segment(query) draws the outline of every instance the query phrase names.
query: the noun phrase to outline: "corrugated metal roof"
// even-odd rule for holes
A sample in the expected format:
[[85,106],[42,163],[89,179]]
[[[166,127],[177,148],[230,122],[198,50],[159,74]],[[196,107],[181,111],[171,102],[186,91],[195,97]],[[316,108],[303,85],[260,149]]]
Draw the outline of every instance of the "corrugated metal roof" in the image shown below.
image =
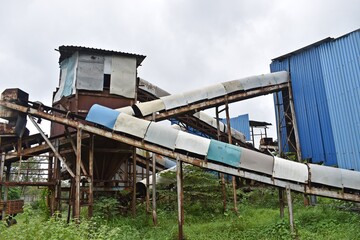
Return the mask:
[[[319,42],[315,44],[273,60],[270,66],[271,71],[289,70],[291,75],[293,95],[296,116],[303,159],[311,158],[314,163],[323,162],[327,165],[337,165],[343,168],[360,170],[360,153],[359,149],[360,143],[360,76],[360,29],[339,38]],[[286,130],[282,128],[282,143],[286,138]],[[284,109],[280,109],[280,118],[282,118]],[[278,102],[282,104],[282,93]]]
[[96,54],[105,55],[110,55],[125,56],[132,57],[136,58],[137,66],[138,67],[146,57],[147,56],[142,55],[124,52],[109,50],[94,48],[85,47],[79,46],[73,46],[71,45],[67,46],[63,45],[58,47],[60,48],[59,49],[55,49],[60,52],[60,56],[59,61],[60,64],[64,59],[71,57],[74,53],[78,51],[80,52]]

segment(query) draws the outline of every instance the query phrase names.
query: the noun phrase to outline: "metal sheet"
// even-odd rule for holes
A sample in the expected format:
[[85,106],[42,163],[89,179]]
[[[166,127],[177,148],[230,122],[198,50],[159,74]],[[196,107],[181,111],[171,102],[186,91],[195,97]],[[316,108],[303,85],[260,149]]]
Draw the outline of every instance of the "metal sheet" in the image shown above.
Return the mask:
[[139,88],[157,97],[162,97],[170,95],[170,93],[147,81],[141,78],[140,79],[139,84]]
[[76,89],[80,89],[94,91],[103,91],[104,71],[104,56],[93,55],[87,54],[79,54],[76,78]]
[[342,183],[343,187],[348,188],[360,190],[360,172],[351,170],[341,169]]
[[128,114],[128,115],[132,116],[136,115],[135,114],[132,107],[130,106],[126,106],[126,107],[115,109],[118,111],[122,113]]
[[212,139],[210,142],[209,151],[208,149],[207,159],[225,164],[238,168],[240,165],[240,159],[242,156],[242,151],[243,149],[237,146],[228,144],[215,140]]
[[[192,115],[204,122],[213,127],[217,129],[217,125],[216,120],[215,118],[209,115],[202,111],[201,111],[194,114]],[[224,132],[225,128],[225,125],[221,122],[219,122],[219,125],[220,131]]]
[[266,174],[270,176],[272,176],[273,173],[274,159],[272,156],[267,155],[254,151],[245,148],[241,148],[242,152],[240,162],[240,168],[246,169],[257,172]]
[[169,127],[165,127],[162,123],[159,123],[151,122],[148,128],[148,130],[145,136],[144,140],[167,148],[170,149],[174,150],[176,141],[179,132],[180,131]]
[[209,148],[210,143],[210,139],[203,138],[195,135],[180,131],[179,130],[178,136],[176,140],[175,147],[177,149],[188,151],[188,152],[197,154],[199,155],[206,156]]
[[234,80],[230,81],[222,83],[227,94],[235,92],[244,90],[243,85],[242,87],[242,82],[239,80]]
[[183,94],[175,94],[159,98],[162,99],[165,106],[165,109],[168,110],[173,109],[178,107],[187,105],[187,101],[184,97]]
[[[232,135],[236,133],[242,133],[233,137],[238,137],[244,139],[244,142],[246,138],[246,140],[250,141],[250,132],[249,115],[247,114],[243,114],[245,115],[240,115],[236,117],[232,118],[230,118],[230,125],[232,129],[236,130],[238,131],[231,131]],[[222,122],[225,124],[227,124],[227,120],[225,119],[221,119],[221,123]]]
[[301,163],[283,159],[282,158],[274,157],[274,165],[273,176],[274,178],[291,180],[292,181],[303,183],[307,183],[308,181],[308,168],[306,164]]
[[122,113],[120,113],[117,118],[113,128],[116,131],[129,134],[130,135],[143,139],[145,136],[147,130],[150,123],[150,121],[139,119],[129,115]]
[[142,103],[135,104],[139,109],[140,110],[142,115],[145,116],[151,115],[151,114],[155,112],[155,113],[161,111],[165,109],[165,106],[163,100],[159,99],[151,101]]
[[207,87],[205,87],[204,90],[207,94],[207,99],[211,99],[216,98],[222,96],[224,96],[226,93],[224,86],[220,83]]
[[97,104],[94,104],[90,109],[86,117],[86,120],[106,127],[112,130],[114,126],[117,118],[120,113],[120,112],[117,111],[106,107],[101,106]]
[[329,115],[335,148],[337,162],[339,167],[349,169],[360,171],[360,153],[359,149],[360,143],[360,90],[360,29],[330,42],[324,44],[319,47],[321,66],[323,73],[323,82],[328,104]]
[[196,90],[183,93],[183,97],[185,98],[187,104],[189,104],[201,101],[202,100],[206,100],[207,98],[207,91],[206,93],[205,89],[198,89]]
[[360,151],[356,151],[360,143],[360,128],[353,126],[358,126],[360,115],[360,93],[359,89],[360,85],[360,70],[359,66],[360,46],[360,31],[357,30],[341,37],[320,42],[274,60],[270,66],[272,72],[291,68],[291,73],[293,96],[299,132],[302,154],[306,158],[311,159],[313,163],[323,163],[329,166],[338,166],[342,168],[360,170]]
[[244,90],[254,89],[256,88],[274,85],[282,83],[285,83],[289,81],[289,76],[288,72],[284,71],[280,71],[280,72],[265,74],[260,75],[247,78],[241,80],[244,88]]
[[112,56],[105,56],[104,59],[104,74],[109,74],[109,76],[112,72]]
[[54,98],[54,102],[58,101],[64,96],[68,96],[72,95],[76,91],[75,86],[76,71],[78,60],[78,51],[71,56],[71,57],[64,60],[60,63],[61,73],[61,75],[59,89],[55,95]]
[[342,188],[342,179],[341,170],[337,168],[312,164],[308,164],[310,169],[311,177],[311,182],[314,183],[322,184],[335,187]]
[[115,94],[129,98],[134,98],[136,89],[136,58],[125,57],[113,56],[112,61],[112,69],[110,85],[110,93]]

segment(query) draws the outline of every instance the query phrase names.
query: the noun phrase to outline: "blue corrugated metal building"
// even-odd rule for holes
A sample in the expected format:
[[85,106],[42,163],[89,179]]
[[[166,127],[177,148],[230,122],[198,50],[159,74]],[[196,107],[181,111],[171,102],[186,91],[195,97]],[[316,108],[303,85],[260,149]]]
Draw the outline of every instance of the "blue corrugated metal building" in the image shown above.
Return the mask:
[[[251,140],[250,133],[249,116],[248,114],[244,114],[233,118],[230,118],[230,127],[244,134],[247,142]],[[225,119],[220,119],[220,121],[227,125],[227,120]]]
[[[333,165],[348,169],[360,170],[360,29],[335,39],[328,38],[296,51],[272,60],[270,67],[271,72],[285,70],[289,71],[291,75],[293,98],[301,148],[302,158],[310,160],[315,163],[323,163],[327,165]],[[284,92],[278,94],[279,102],[274,94],[275,104],[279,104],[280,108],[279,118],[277,115],[277,122],[284,120],[284,103],[289,100],[283,97]],[[285,124],[281,124],[282,144],[285,144],[288,133]]]

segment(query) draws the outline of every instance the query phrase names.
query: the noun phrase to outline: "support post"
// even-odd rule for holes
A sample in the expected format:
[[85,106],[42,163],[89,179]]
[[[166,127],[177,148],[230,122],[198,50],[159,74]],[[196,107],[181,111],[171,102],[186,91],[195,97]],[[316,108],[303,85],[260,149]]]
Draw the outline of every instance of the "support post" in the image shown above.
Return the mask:
[[291,191],[288,185],[286,188],[287,201],[288,205],[289,218],[290,226],[290,230],[293,235],[294,233],[294,225],[293,210],[292,199],[291,195]]
[[[229,107],[228,102],[226,97],[225,107],[226,111],[227,126],[228,134],[228,143],[231,144],[232,144],[231,126],[230,121]],[[235,176],[232,176],[232,181],[233,193],[234,211],[236,213],[238,213],[237,202],[236,185],[236,181]]]
[[[48,190],[50,194],[48,195],[47,196],[47,203],[50,210],[50,214],[52,217],[55,211],[55,210],[53,202],[55,191],[54,186],[50,186],[49,185]],[[53,157],[49,156],[48,159],[48,182],[51,182],[53,178]],[[29,164],[27,167],[28,170],[29,166]]]
[[178,238],[179,240],[183,240],[184,239],[183,235],[184,215],[184,208],[183,201],[184,197],[183,188],[183,174],[182,163],[178,158],[177,161],[177,172],[176,170],[177,176],[177,188],[178,208]]
[[90,136],[89,149],[89,174],[88,178],[89,184],[89,194],[88,199],[89,203],[88,210],[88,216],[90,219],[93,215],[93,179],[94,181],[93,174],[93,170],[94,152],[94,135],[91,134]]
[[[61,183],[60,174],[61,170],[60,167],[60,163],[59,159],[55,156],[54,157],[54,174],[55,188],[55,192],[53,201],[55,208],[53,209],[60,211],[61,211]],[[59,151],[59,141],[57,140],[55,140],[55,147],[56,151]]]
[[147,214],[150,213],[150,198],[149,183],[150,177],[149,170],[150,172],[149,165],[149,161],[151,160],[149,152],[148,151],[146,157],[147,155],[146,168],[146,212]]
[[[3,183],[3,179],[4,168],[5,156],[6,158],[4,151],[2,154],[0,168],[0,182]],[[3,189],[7,186],[3,187],[5,186],[2,184],[1,183],[0,199],[1,200],[5,200],[4,197],[5,194],[3,194]],[[2,212],[2,216],[5,216],[5,205]]]
[[[220,173],[221,185],[222,194],[223,198],[223,212],[226,212],[227,203],[226,196],[226,189],[224,175],[223,173]],[[219,111],[218,107],[215,108],[216,114],[217,132],[217,137],[220,142],[220,132],[219,115]]]
[[80,128],[78,129],[77,130],[77,143],[76,147],[77,147],[76,161],[76,165],[75,186],[75,196],[74,213],[74,217],[78,223],[80,220],[80,186],[81,162],[81,144],[82,140],[81,137],[82,133],[82,129]]
[[[5,185],[5,188],[3,200],[4,203],[3,208],[2,215],[4,218],[6,214],[6,210],[8,202],[7,203],[8,199],[8,187],[9,189],[8,185]],[[10,178],[10,174],[11,164],[10,164],[6,166],[5,178],[5,182],[9,182]]]
[[137,176],[136,167],[136,157],[137,157],[136,153],[136,149],[134,146],[133,150],[133,154],[132,158],[133,162],[133,184],[132,188],[133,192],[132,197],[132,214],[134,218],[136,215],[136,180]]
[[284,195],[284,190],[281,188],[277,189],[279,190],[279,200],[280,214],[280,218],[282,218],[283,220],[284,216],[284,210],[285,206]]
[[156,161],[155,154],[153,154],[152,157],[152,205],[153,209],[152,210],[153,219],[153,223],[156,227],[157,223],[157,214],[156,197]]

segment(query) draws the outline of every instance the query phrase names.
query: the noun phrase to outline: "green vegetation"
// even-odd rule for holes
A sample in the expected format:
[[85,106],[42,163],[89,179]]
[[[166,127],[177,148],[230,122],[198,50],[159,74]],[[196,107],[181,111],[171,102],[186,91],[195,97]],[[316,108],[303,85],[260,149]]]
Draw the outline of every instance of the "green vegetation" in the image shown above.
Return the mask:
[[[293,193],[294,205],[294,214],[297,236],[291,236],[287,217],[280,220],[278,206],[278,190],[260,185],[238,189],[239,207],[238,215],[232,211],[231,186],[228,186],[228,208],[224,213],[222,206],[221,186],[217,178],[212,174],[200,171],[192,167],[186,170],[184,175],[185,181],[184,187],[185,201],[185,224],[184,228],[186,239],[291,239],[296,237],[300,239],[360,239],[360,232],[358,228],[360,221],[360,214],[348,210],[354,207],[353,204],[324,198],[318,198],[318,205],[313,207],[303,207],[303,195]],[[112,198],[100,198],[95,207],[95,217],[90,220],[86,219],[84,211],[80,226],[74,223],[66,224],[66,217],[54,216],[47,220],[39,215],[43,208],[34,209],[30,206],[26,207],[24,213],[18,219],[18,224],[9,228],[2,224],[0,228],[0,239],[134,239],[177,239],[177,213],[176,192],[173,186],[159,186],[158,213],[158,225],[153,227],[151,215],[145,212],[145,202],[138,202],[136,219],[130,216],[121,216],[114,214],[121,211],[117,208],[117,200]],[[172,173],[167,173],[167,177],[174,178]]]

